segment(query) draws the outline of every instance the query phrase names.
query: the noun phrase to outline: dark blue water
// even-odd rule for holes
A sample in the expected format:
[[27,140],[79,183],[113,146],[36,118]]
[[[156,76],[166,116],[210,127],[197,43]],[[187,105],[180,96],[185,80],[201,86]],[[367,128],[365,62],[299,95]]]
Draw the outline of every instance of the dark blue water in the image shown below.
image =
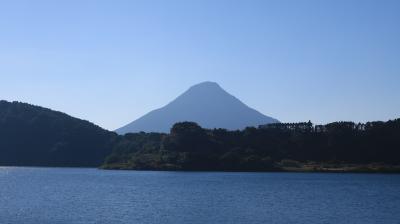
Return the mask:
[[155,172],[133,171],[108,171],[93,169],[55,168],[26,168],[0,167],[0,223],[32,224],[117,223],[169,223],[174,224],[185,223],[236,223],[240,224],[263,223],[277,223],[281,224],[296,223],[326,223],[345,224],[400,223],[400,175],[358,174],[274,173],[230,173],[208,172]]

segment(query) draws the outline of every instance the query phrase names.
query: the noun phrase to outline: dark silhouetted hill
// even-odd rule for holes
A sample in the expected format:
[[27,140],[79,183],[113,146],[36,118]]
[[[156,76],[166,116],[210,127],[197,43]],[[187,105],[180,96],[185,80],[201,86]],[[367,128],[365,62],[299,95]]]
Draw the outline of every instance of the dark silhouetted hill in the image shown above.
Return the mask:
[[116,137],[116,134],[103,129],[87,121],[75,118],[63,113],[25,103],[15,102],[0,101],[0,165],[47,166],[97,166],[102,163],[105,156],[111,152],[113,141]]

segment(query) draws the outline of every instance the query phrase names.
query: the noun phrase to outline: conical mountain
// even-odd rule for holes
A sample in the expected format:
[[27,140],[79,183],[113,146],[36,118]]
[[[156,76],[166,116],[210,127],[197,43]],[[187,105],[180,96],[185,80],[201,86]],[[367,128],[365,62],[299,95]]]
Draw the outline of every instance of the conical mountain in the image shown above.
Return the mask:
[[134,121],[116,130],[117,133],[122,134],[133,132],[168,132],[174,123],[184,121],[194,121],[204,128],[224,128],[230,130],[242,129],[249,126],[255,126],[263,124],[280,122],[273,118],[266,116],[259,112],[249,107],[235,97],[223,90],[217,83],[211,82],[204,82],[193,86],[173,101],[162,108],[154,110]]

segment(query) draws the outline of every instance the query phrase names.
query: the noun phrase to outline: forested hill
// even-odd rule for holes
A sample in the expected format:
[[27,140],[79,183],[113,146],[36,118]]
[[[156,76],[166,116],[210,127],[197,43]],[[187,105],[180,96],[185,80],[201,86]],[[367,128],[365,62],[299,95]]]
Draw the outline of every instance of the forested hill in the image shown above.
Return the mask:
[[0,165],[21,165],[50,166],[97,166],[101,164],[106,155],[110,154],[116,134],[103,129],[87,121],[75,118],[63,113],[41,107],[19,102],[14,102],[0,101]]
[[238,171],[260,171],[283,170],[287,168],[304,170],[325,168],[320,164],[328,164],[330,170],[344,167],[349,164],[359,166],[368,164],[373,170],[395,166],[396,172],[400,172],[400,119],[383,122],[369,122],[361,125],[351,122],[336,122],[325,125],[314,125],[310,122],[302,123],[277,123],[247,128],[240,131],[230,131],[223,129],[204,129],[192,122],[176,123],[172,128],[170,134],[140,132],[119,136],[115,133],[103,129],[87,121],[75,118],[63,113],[25,103],[0,101],[0,165],[32,166],[82,166],[93,167],[100,166],[111,169],[174,170],[215,170]]
[[[169,134],[146,133],[126,134],[123,141],[119,142],[112,154],[107,159],[103,167],[113,169],[175,170],[216,170],[239,171],[258,171],[281,170],[289,167],[301,170],[343,170],[350,166],[359,168],[368,163],[368,169],[375,171],[381,171],[392,166],[396,166],[396,173],[400,164],[400,118],[386,122],[370,122],[363,124],[356,124],[352,122],[338,122],[315,126],[310,122],[285,124],[281,123],[271,124],[254,128],[250,127],[242,131],[229,131],[222,129],[206,130],[192,122],[184,122],[175,124]],[[326,169],[325,165],[331,166]]]

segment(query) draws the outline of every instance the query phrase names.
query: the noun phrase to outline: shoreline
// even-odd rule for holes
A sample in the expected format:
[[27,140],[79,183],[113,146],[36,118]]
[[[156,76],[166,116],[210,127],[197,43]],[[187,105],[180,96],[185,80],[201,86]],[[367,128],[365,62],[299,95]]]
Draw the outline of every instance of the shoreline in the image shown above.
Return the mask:
[[216,172],[239,173],[239,172],[248,173],[254,172],[255,173],[355,173],[378,174],[400,174],[400,165],[387,165],[365,164],[302,164],[302,165],[295,167],[294,166],[290,167],[286,166],[278,167],[271,169],[256,170],[256,169],[249,170],[243,169],[228,170],[220,169],[169,169],[145,168],[136,168],[128,167],[123,165],[105,166],[101,166],[97,167],[93,166],[42,166],[34,165],[36,166],[24,165],[0,165],[0,169],[13,168],[41,168],[74,169],[90,169],[105,170],[128,171],[155,171],[178,172]]
[[279,167],[272,169],[259,170],[253,169],[255,170],[237,169],[233,170],[215,169],[168,169],[144,168],[135,168],[123,166],[102,166],[98,168],[103,170],[140,171],[162,171],[185,172],[230,172],[234,173],[239,172],[249,172],[282,173],[290,173],[288,172],[297,173],[357,173],[396,174],[400,174],[400,165],[377,165],[371,164],[365,165],[345,164],[347,165],[333,164],[329,164],[330,167],[319,164],[320,165],[305,165],[297,167]]

